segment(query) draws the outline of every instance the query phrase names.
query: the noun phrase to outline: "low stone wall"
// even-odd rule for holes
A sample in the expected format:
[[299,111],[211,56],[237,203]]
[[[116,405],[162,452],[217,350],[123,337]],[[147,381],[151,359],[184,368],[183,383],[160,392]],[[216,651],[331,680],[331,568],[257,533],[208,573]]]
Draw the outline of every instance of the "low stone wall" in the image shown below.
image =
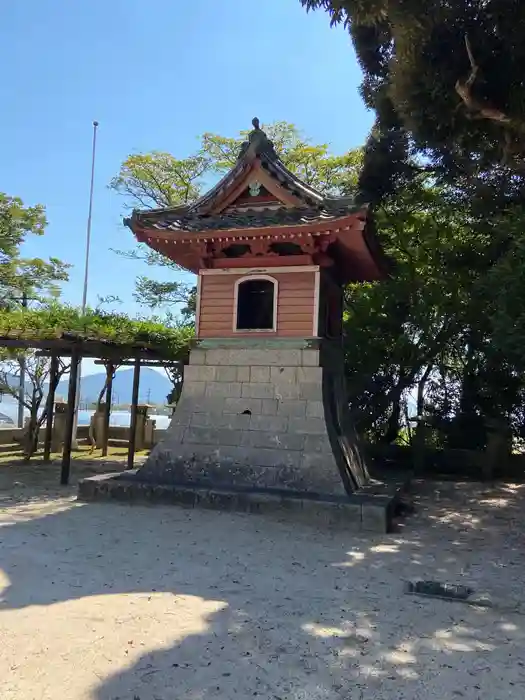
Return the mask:
[[[130,435],[130,428],[127,426],[110,426],[109,433],[109,439],[127,441],[129,441]],[[166,429],[159,430],[155,429],[154,434],[154,440],[153,444],[158,443],[166,435],[167,431]]]
[[[449,476],[453,478],[483,479],[486,454],[482,451],[455,449],[441,449],[425,448],[424,457],[417,469],[418,475],[431,477],[440,476]],[[411,470],[414,466],[414,451],[410,446],[390,445],[374,445],[368,444],[366,450],[370,459],[379,466],[399,470]],[[513,454],[496,463],[491,477],[498,479],[516,479],[521,481],[525,479],[525,455]]]
[[21,440],[23,433],[23,429],[18,428],[13,426],[9,426],[0,428],[0,445],[8,445]]

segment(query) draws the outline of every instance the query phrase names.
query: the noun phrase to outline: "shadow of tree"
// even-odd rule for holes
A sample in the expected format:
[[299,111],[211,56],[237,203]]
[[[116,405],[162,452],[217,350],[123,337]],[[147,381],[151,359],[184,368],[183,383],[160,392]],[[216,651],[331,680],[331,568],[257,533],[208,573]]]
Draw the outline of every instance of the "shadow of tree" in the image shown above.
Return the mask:
[[[520,596],[525,569],[522,514],[525,494],[520,486],[416,483],[417,512],[395,535],[367,537],[297,527],[254,516],[216,512],[103,504],[79,505],[68,500],[43,502],[29,501],[4,510],[0,550],[5,589],[0,592],[0,638],[3,625],[23,637],[32,634],[34,652],[16,670],[23,675],[50,641],[49,625],[54,619],[57,653],[51,660],[58,678],[63,680],[72,661],[74,670],[69,682],[90,689],[67,697],[98,700],[200,700],[235,697],[387,700],[445,698],[523,698],[525,681],[523,616],[403,595],[403,579],[417,577],[462,583],[506,597]],[[16,697],[8,684],[0,697],[26,699],[18,685]],[[45,699],[56,681],[40,678]],[[75,656],[64,662],[64,647]]]

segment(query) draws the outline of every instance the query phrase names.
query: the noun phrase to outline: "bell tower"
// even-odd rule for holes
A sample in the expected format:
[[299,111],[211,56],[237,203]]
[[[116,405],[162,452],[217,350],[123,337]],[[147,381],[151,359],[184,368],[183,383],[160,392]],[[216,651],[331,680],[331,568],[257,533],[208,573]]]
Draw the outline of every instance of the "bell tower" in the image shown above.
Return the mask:
[[236,166],[211,190],[192,205],[149,211],[135,211],[127,223],[136,238],[198,276],[196,335],[184,376],[183,391],[165,439],[156,446],[135,477],[139,480],[191,488],[286,495],[292,498],[345,499],[367,485],[369,478],[349,416],[345,391],[341,340],[343,287],[347,282],[378,280],[386,275],[385,259],[374,237],[369,209],[356,205],[352,198],[325,196],[300,180],[286,168],[256,118],[251,133],[241,149]]

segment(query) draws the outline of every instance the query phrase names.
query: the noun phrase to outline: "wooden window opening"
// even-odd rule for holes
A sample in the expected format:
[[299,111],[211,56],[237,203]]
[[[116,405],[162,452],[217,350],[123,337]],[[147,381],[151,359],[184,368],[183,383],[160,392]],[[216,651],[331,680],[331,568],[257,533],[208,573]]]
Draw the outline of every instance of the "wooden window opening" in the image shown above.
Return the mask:
[[264,275],[259,275],[239,279],[235,285],[234,323],[232,328],[237,332],[275,332],[277,328],[277,305],[278,285],[277,280],[272,277]]

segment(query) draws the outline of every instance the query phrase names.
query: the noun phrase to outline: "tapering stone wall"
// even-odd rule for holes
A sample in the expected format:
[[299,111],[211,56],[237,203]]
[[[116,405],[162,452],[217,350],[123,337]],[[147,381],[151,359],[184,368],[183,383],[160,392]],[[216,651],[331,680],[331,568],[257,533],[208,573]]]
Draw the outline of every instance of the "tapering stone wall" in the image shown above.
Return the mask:
[[189,365],[185,369],[183,392],[170,426],[163,441],[155,447],[146,463],[138,472],[137,478],[160,483],[191,484],[205,486],[256,489],[274,489],[322,495],[343,495],[367,479],[357,451],[349,455],[341,433],[338,402],[333,389],[343,385],[342,365],[333,351],[327,353],[320,347],[308,347],[312,341],[279,342],[269,343],[267,347],[249,347],[249,343],[240,339],[221,345],[221,341],[192,349]]

